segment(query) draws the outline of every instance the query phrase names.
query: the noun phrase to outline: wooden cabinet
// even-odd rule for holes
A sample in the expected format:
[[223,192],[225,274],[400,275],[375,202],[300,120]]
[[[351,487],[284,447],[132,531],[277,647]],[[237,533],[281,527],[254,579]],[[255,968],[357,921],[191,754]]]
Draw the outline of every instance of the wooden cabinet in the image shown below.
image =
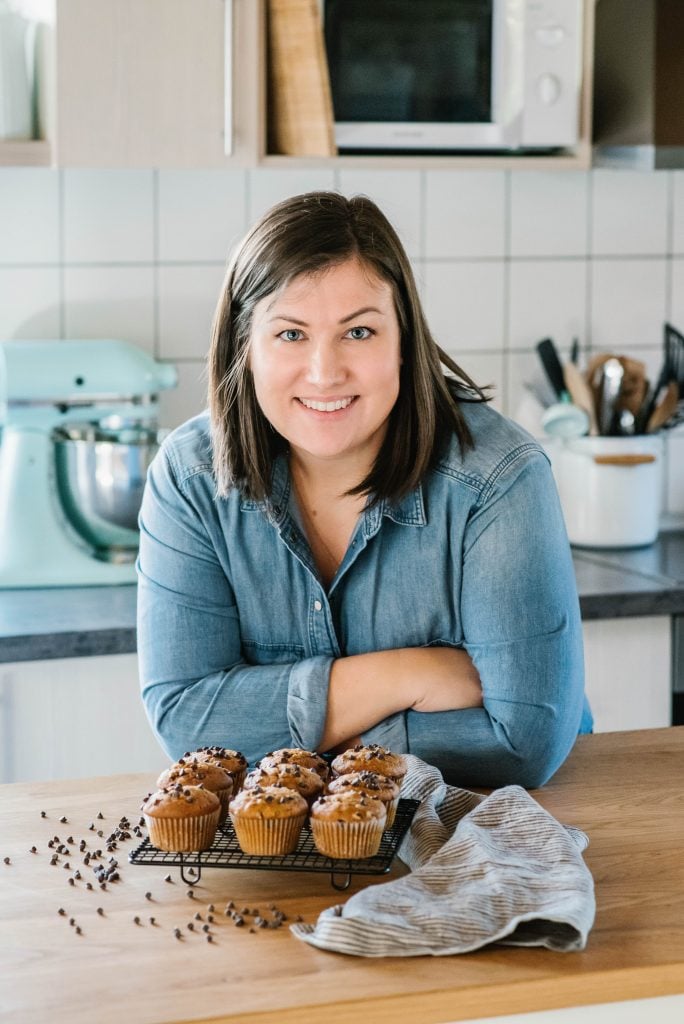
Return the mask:
[[585,20],[580,142],[571,154],[530,156],[441,156],[437,155],[310,157],[279,156],[268,152],[266,0],[55,0],[55,21],[46,33],[44,141],[0,144],[0,164],[117,168],[162,167],[167,168],[343,166],[387,168],[422,167],[548,169],[587,168],[591,160],[591,94],[594,0],[585,0]]
[[146,717],[140,696],[136,654],[0,664],[0,782],[7,782],[73,778],[133,771],[161,771],[169,761],[157,742]]

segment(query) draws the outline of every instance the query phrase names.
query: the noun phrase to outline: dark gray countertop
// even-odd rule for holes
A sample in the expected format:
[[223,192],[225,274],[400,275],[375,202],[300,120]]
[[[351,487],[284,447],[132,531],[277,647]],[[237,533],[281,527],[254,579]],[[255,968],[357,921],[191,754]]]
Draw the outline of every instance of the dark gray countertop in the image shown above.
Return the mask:
[[[136,651],[135,620],[136,586],[100,587],[0,591],[0,663],[96,655],[131,653]],[[684,530],[662,532],[655,544],[647,548],[594,551],[575,548],[573,555],[583,619],[588,620],[647,615],[684,615]]]

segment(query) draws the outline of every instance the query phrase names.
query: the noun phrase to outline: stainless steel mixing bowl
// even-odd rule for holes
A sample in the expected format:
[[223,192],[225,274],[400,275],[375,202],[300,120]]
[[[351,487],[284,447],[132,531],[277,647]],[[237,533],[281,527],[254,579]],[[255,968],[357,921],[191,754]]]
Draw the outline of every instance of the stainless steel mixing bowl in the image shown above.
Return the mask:
[[119,428],[104,429],[100,424],[86,424],[60,426],[53,434],[57,488],[64,512],[72,526],[94,550],[97,557],[110,561],[132,561],[136,557],[139,539],[137,522],[147,471],[165,432],[145,426],[126,425]]

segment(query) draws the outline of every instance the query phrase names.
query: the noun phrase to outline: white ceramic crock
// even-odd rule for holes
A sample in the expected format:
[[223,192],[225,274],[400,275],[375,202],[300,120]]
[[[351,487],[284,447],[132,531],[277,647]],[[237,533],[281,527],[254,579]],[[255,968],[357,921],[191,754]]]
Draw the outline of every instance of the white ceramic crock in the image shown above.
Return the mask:
[[596,548],[643,547],[654,542],[658,534],[662,494],[663,441],[660,435],[627,437],[583,437],[569,441],[548,443],[546,449],[551,458],[570,541],[573,545]]

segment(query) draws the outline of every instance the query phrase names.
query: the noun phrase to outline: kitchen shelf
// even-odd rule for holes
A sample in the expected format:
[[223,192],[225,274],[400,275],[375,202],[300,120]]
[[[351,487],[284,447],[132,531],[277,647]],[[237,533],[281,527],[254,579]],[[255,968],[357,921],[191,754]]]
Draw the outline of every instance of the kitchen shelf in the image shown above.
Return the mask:
[[0,166],[15,166],[19,167],[42,166],[51,166],[51,147],[49,142],[45,140],[30,140],[24,141],[0,140]]

